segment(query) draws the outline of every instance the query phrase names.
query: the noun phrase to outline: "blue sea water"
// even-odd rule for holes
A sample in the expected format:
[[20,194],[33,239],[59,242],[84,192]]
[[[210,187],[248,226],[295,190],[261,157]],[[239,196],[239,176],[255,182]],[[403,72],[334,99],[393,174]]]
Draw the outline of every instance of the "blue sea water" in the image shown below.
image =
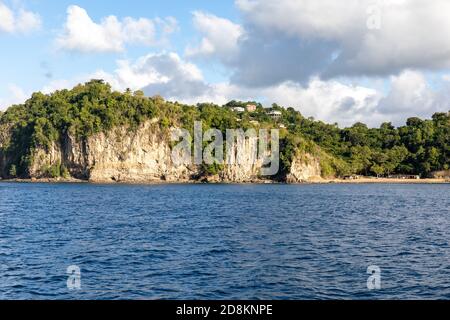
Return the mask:
[[[158,185],[24,184],[0,183],[0,299],[391,299],[450,299],[450,185]],[[381,270],[381,289],[369,291],[367,287],[367,266],[378,265]],[[81,270],[81,290],[69,290],[67,286],[67,266],[77,265]]]

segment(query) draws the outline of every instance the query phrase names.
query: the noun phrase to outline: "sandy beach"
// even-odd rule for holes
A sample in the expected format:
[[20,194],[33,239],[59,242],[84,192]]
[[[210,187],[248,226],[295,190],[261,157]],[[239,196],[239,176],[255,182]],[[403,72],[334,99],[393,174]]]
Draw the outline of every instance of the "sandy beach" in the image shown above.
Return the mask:
[[[72,178],[67,179],[61,178],[51,179],[53,178],[44,178],[42,179],[0,179],[0,182],[33,183],[77,183],[100,184],[142,184],[144,185],[167,184],[241,184],[245,185],[250,184],[265,184],[269,183],[268,181],[260,180],[252,182],[236,183],[228,183],[215,180],[211,181],[172,181],[147,181],[149,182],[137,181],[134,182],[130,181],[117,182],[109,181],[91,181]],[[402,179],[366,177],[358,179],[349,180],[343,179],[325,179],[318,177],[299,183],[286,183],[289,184],[364,184],[450,184],[450,179]],[[286,184],[283,182],[270,181],[270,184]]]
[[380,178],[360,178],[362,179],[351,180],[337,179],[325,180],[325,183],[330,183],[353,184],[372,184],[370,183],[377,184],[442,184],[449,183],[450,185],[450,180],[446,179],[402,179]]

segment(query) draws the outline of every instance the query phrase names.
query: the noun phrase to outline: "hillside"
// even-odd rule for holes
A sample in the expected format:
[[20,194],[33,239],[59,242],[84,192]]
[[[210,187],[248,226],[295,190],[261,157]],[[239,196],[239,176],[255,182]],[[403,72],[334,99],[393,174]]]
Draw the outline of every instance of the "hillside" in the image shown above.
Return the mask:
[[395,174],[418,174],[425,178],[435,171],[448,170],[450,166],[450,113],[437,113],[429,120],[410,118],[405,126],[397,128],[386,122],[380,128],[372,129],[361,123],[345,129],[303,117],[297,110],[274,105],[269,111],[256,102],[231,102],[223,106],[204,104],[192,106],[166,101],[160,97],[145,97],[142,92],[116,92],[100,80],[94,80],[69,90],[61,90],[49,95],[36,93],[22,105],[15,105],[0,114],[0,178],[13,178],[71,177],[94,181],[205,181],[249,182],[260,179],[256,165],[230,167],[219,165],[206,165],[178,168],[170,164],[170,152],[173,145],[169,139],[169,127],[180,127],[192,131],[195,120],[203,121],[203,129],[216,128],[225,133],[226,129],[241,128],[280,128],[281,172],[272,180],[294,182],[303,181],[316,176],[328,177],[358,174],[381,176]]

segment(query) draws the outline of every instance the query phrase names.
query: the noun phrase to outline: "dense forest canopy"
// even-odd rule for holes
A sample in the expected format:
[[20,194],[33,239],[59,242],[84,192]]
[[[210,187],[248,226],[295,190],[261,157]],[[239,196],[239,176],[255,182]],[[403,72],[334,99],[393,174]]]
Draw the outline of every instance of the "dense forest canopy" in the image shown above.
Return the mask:
[[[172,126],[182,126],[192,130],[194,121],[202,119],[204,128],[214,127],[224,131],[228,128],[241,128],[245,129],[253,127],[282,128],[281,154],[283,169],[288,168],[293,154],[300,148],[310,152],[319,149],[329,155],[322,163],[324,174],[348,175],[353,174],[384,176],[397,173],[416,174],[426,177],[433,171],[450,169],[450,112],[435,113],[431,119],[410,118],[405,125],[397,128],[390,123],[384,123],[378,128],[368,128],[364,123],[356,123],[351,127],[342,129],[335,124],[328,124],[303,116],[299,111],[274,104],[271,109],[281,112],[281,117],[276,119],[270,117],[268,110],[258,103],[233,101],[223,106],[211,104],[186,105],[175,102],[167,102],[161,97],[145,97],[142,91],[120,93],[112,90],[110,86],[101,80],[93,80],[85,84],[76,86],[71,90],[61,90],[49,95],[35,93],[23,104],[12,106],[4,112],[0,112],[0,127],[2,131],[10,131],[11,138],[7,145],[1,146],[3,153],[14,154],[14,159],[10,171],[10,176],[26,176],[27,167],[31,160],[32,150],[37,147],[49,147],[51,143],[68,134],[73,135],[81,139],[101,131],[106,131],[116,126],[126,125],[131,129],[136,128],[145,120],[158,118],[161,128],[168,128]],[[257,107],[255,112],[237,112],[235,108],[245,108],[250,104]]]

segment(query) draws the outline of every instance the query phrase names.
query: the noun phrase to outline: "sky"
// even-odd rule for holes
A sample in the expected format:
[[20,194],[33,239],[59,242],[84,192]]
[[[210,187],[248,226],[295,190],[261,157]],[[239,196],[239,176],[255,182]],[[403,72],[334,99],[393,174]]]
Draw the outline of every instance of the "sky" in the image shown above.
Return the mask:
[[269,107],[273,103],[297,109],[305,116],[347,127],[359,121],[375,127],[386,121],[400,126],[411,116],[430,117],[433,113],[450,111],[450,0],[349,0],[345,1],[325,0],[176,0],[157,1],[131,0],[126,1],[0,0],[0,111],[15,103],[22,103],[35,91],[49,93],[94,79],[104,79],[116,90],[143,90],[149,97],[158,94],[170,100],[193,104],[204,102],[223,104],[231,100],[257,100]]

